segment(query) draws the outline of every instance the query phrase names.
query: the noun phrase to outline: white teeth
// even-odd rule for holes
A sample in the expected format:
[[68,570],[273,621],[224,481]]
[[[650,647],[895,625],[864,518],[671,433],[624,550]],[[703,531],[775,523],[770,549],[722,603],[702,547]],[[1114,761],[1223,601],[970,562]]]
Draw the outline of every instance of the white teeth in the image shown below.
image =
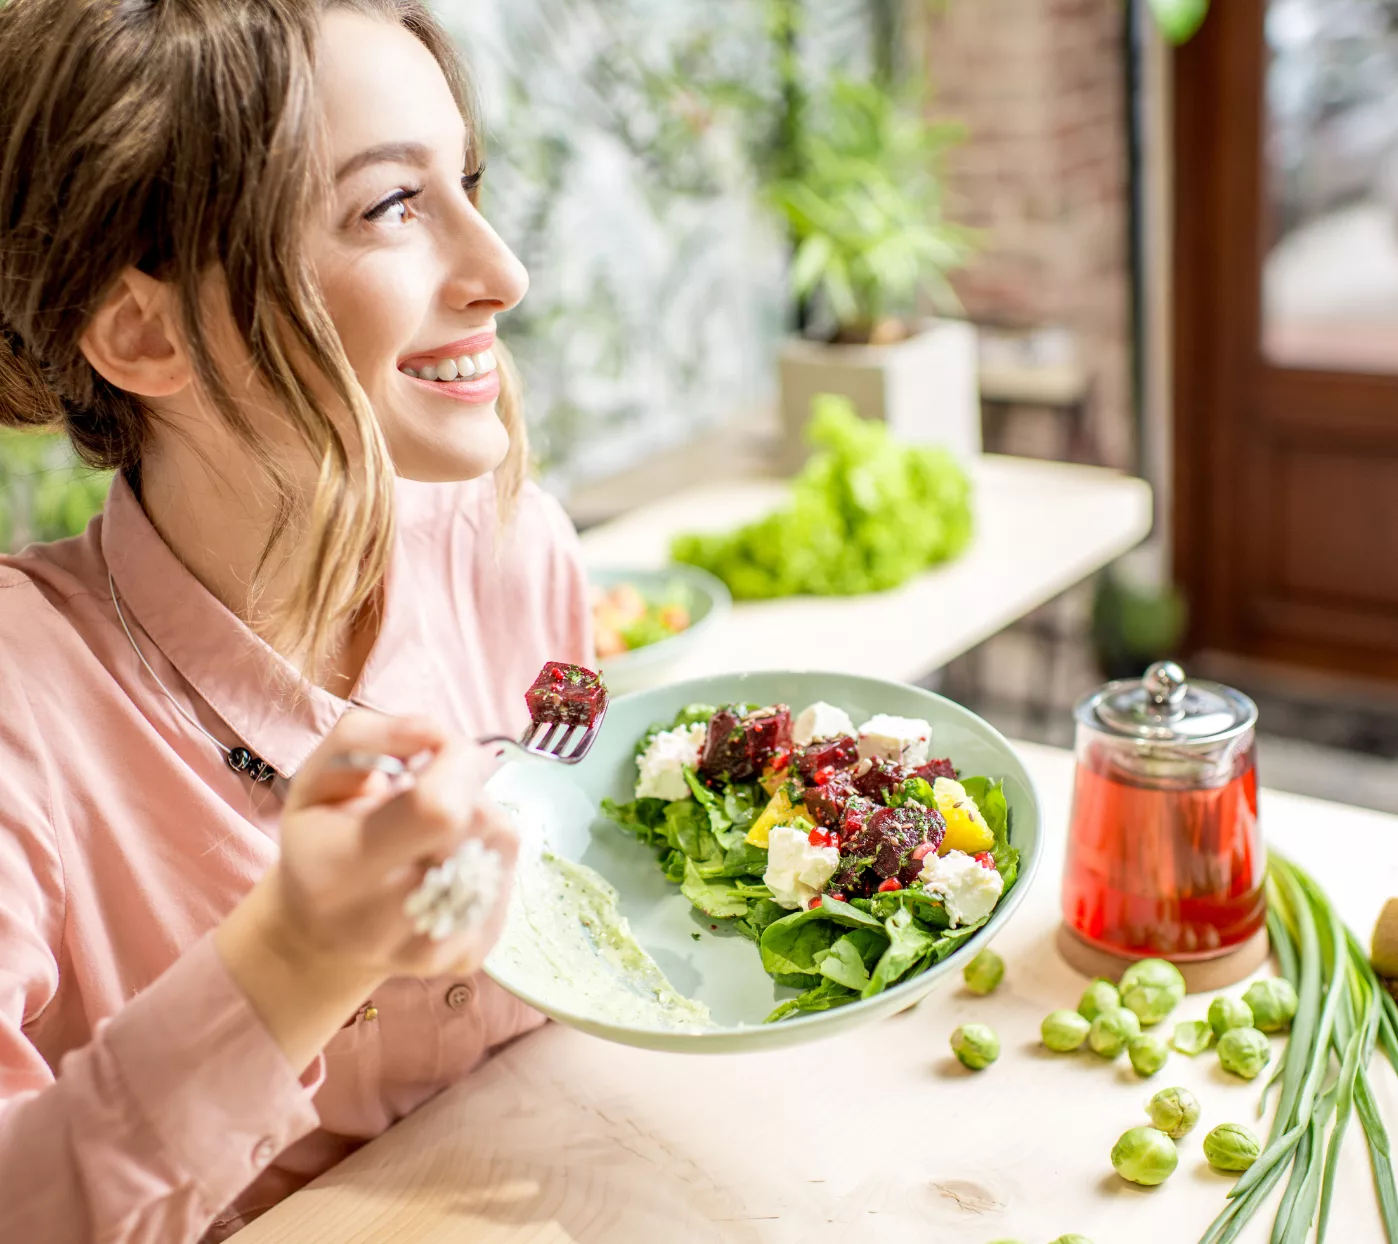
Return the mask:
[[449,382],[459,378],[468,379],[495,370],[497,365],[493,350],[488,350],[472,355],[463,355],[458,358],[446,358],[427,364],[416,370],[406,366],[399,369],[406,375],[424,380]]

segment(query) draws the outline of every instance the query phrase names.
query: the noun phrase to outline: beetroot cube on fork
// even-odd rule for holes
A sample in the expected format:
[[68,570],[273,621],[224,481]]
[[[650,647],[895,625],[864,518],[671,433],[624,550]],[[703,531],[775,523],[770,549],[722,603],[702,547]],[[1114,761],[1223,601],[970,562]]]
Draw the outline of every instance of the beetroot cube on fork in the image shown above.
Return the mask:
[[551,661],[547,662],[525,696],[532,722],[536,724],[560,724],[590,726],[600,717],[608,702],[607,691],[599,675],[580,666]]

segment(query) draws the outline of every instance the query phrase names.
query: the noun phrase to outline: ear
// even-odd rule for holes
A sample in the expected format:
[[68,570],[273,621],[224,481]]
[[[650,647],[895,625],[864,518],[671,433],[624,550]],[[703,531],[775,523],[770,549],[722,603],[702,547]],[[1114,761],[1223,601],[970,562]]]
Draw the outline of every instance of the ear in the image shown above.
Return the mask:
[[136,269],[128,267],[113,286],[80,338],[80,347],[91,366],[111,385],[140,397],[153,398],[167,397],[185,388],[191,380],[191,368],[178,325],[172,287]]

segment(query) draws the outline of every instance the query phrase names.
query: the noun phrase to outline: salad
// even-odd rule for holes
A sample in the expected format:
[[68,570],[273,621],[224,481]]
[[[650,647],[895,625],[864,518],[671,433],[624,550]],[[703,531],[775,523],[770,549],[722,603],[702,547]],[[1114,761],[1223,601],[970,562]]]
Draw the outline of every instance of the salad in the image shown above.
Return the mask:
[[868,998],[940,962],[984,925],[1017,878],[1019,853],[1009,840],[1008,809],[1001,782],[982,776],[960,777],[950,760],[928,758],[932,731],[925,720],[878,714],[857,727],[844,709],[819,701],[793,717],[787,705],[690,705],[671,721],[654,724],[636,744],[637,780],[632,802],[603,801],[603,813],[657,851],[660,867],[696,909],[755,941],[764,968],[778,984],[801,990],[774,1009],[767,1023]]
[[597,655],[604,660],[667,639],[688,629],[691,623],[688,595],[682,582],[671,588],[661,601],[648,600],[633,583],[621,582],[608,589],[593,584],[591,599]]

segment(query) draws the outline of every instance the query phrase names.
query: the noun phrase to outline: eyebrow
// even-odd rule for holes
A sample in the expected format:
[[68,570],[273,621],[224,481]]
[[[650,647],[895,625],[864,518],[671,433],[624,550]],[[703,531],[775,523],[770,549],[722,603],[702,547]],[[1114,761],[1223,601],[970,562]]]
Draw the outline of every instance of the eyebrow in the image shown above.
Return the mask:
[[412,142],[389,142],[370,147],[347,159],[336,171],[335,179],[337,183],[358,170],[373,164],[387,162],[405,163],[423,169],[431,162],[431,149],[423,144]]

